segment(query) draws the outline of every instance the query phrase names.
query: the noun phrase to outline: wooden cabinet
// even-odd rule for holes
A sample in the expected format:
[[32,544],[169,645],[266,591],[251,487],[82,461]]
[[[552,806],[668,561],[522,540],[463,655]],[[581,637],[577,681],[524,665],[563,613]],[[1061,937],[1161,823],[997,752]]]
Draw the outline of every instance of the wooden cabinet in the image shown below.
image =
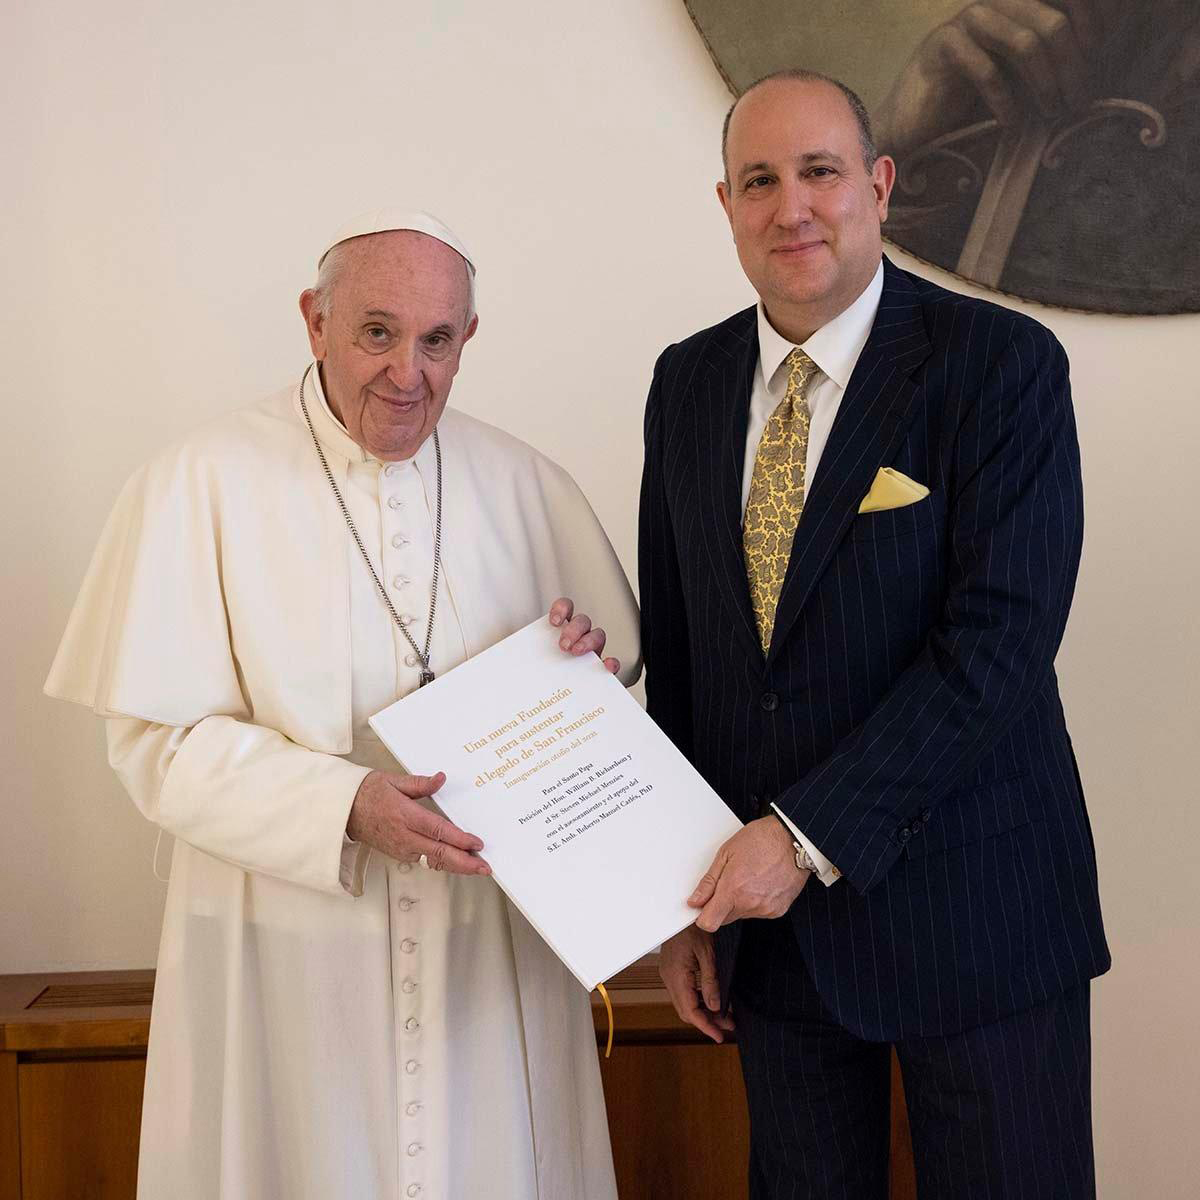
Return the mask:
[[[133,1200],[135,1188],[137,1146],[153,977],[151,970],[0,977],[0,1200]],[[630,968],[609,985],[616,1018],[616,1040],[611,1058],[601,1064],[621,1200],[744,1200],[749,1125],[736,1047],[715,1046],[678,1020],[658,982],[656,963],[649,957]],[[916,1200],[906,1120],[898,1076],[894,1072],[892,1200]],[[607,1030],[604,1009],[597,1000],[592,1007],[599,1041]]]
[[137,1151],[153,971],[0,976],[0,1200],[132,1200],[135,1189]]

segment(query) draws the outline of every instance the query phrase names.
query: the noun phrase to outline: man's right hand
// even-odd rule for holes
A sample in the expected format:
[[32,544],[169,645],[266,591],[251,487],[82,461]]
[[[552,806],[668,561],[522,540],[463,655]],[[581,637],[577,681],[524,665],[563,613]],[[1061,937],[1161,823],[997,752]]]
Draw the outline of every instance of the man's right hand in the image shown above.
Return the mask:
[[490,865],[471,852],[483,849],[483,842],[477,837],[462,830],[442,815],[431,811],[419,802],[421,798],[433,796],[445,782],[445,774],[440,772],[432,777],[373,771],[361,781],[348,818],[346,832],[351,839],[364,843],[401,862],[415,862],[424,854],[431,869],[467,875],[491,875]]
[[720,1013],[721,1001],[712,935],[692,924],[664,943],[661,948],[659,972],[675,1009],[680,1018],[695,1027],[718,1043],[723,1043],[725,1033],[733,1031],[735,1024],[729,1015]]

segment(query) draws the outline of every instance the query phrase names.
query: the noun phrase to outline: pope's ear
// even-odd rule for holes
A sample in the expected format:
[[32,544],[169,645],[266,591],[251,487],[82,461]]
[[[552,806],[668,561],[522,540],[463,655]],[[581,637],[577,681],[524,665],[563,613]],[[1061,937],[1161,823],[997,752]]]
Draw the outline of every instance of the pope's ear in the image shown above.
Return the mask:
[[479,322],[478,314],[475,314],[468,325],[464,334],[463,339],[464,344],[474,336],[477,330]]
[[299,298],[299,306],[304,319],[312,351],[317,360],[324,357],[324,329],[325,319],[317,300],[317,292],[313,289],[306,289]]

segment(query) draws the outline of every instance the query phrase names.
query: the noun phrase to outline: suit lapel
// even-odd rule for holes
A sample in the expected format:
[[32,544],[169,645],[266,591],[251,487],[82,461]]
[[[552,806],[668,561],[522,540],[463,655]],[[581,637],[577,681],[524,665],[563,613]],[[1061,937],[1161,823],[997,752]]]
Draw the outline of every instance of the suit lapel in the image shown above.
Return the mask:
[[742,548],[741,490],[751,388],[758,357],[755,310],[751,308],[733,317],[707,347],[706,360],[700,364],[693,384],[698,413],[696,446],[699,516],[715,580],[733,618],[734,633],[743,640],[749,650],[761,658],[762,653],[751,606]]
[[920,392],[910,377],[931,351],[912,281],[885,259],[884,285],[877,318],[846,389],[795,534],[775,620],[768,664],[777,654],[850,525],[880,466],[891,460],[907,428]]

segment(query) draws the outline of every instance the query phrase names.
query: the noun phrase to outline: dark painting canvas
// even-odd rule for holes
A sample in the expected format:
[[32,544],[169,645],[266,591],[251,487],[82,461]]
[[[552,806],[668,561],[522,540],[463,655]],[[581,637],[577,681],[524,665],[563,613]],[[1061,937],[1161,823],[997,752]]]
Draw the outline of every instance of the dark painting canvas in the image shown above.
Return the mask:
[[1096,311],[1134,313],[1200,312],[1200,0],[988,0],[966,5],[957,0],[686,0],[691,15],[734,95],[770,70],[798,66],[841,77],[859,92],[872,112],[880,150],[896,158],[899,173],[884,234],[898,246],[976,282],[1044,303]]

